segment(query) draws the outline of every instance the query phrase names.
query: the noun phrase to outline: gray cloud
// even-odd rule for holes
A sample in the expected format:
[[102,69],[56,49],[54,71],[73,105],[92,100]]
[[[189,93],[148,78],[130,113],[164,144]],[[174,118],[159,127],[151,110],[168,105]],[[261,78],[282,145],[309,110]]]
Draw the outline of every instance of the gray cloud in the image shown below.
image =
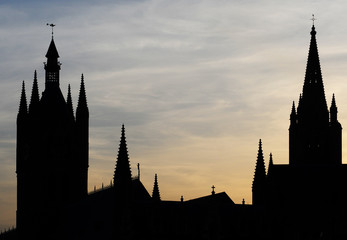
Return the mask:
[[[72,87],[73,101],[76,108],[81,73],[84,73],[90,114],[90,189],[102,182],[108,183],[112,177],[119,141],[121,123],[125,123],[129,150],[134,174],[136,162],[141,162],[144,184],[151,190],[154,172],[160,175],[160,189],[166,199],[178,199],[181,193],[187,198],[209,193],[211,184],[217,185],[218,189],[227,191],[235,201],[241,201],[243,197],[250,203],[250,188],[256,155],[258,138],[264,138],[264,152],[274,151],[274,162],[287,162],[288,120],[292,101],[297,100],[302,88],[309,41],[310,21],[312,11],[316,14],[317,35],[328,103],[335,90],[342,125],[347,117],[343,110],[347,102],[345,78],[346,74],[345,39],[347,31],[344,26],[344,2],[302,1],[279,2],[275,1],[169,1],[163,0],[133,1],[103,1],[96,4],[92,1],[29,1],[1,2],[0,15],[0,97],[0,149],[1,153],[0,191],[6,204],[0,204],[0,210],[7,207],[15,197],[15,120],[19,102],[21,81],[25,80],[29,100],[34,70],[38,70],[40,92],[44,86],[44,72],[42,63],[51,37],[47,22],[55,22],[55,41],[62,61],[61,87],[65,96],[69,82]],[[14,225],[14,216],[0,216],[0,226]]]

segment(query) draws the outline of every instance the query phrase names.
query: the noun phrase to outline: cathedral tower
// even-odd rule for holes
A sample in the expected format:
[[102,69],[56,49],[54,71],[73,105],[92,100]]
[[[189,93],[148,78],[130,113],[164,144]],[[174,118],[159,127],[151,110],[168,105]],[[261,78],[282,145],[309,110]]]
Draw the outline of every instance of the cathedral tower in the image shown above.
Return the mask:
[[41,228],[52,229],[54,222],[45,219],[58,219],[60,208],[77,201],[87,196],[88,150],[88,134],[89,116],[84,85],[84,81],[82,76],[80,93],[76,116],[76,121],[73,114],[70,86],[66,102],[60,89],[60,68],[59,55],[52,36],[46,56],[47,60],[44,64],[45,74],[45,88],[40,99],[37,80],[37,74],[35,70],[30,102],[27,106],[24,82],[23,83],[19,110],[17,118],[17,151],[16,162],[17,184],[17,227],[20,234],[30,234],[33,229]]
[[294,102],[290,116],[289,139],[289,162],[291,165],[304,164],[342,164],[341,153],[341,126],[337,119],[337,108],[334,96],[330,110],[330,119],[325,94],[317,46],[315,26],[313,24],[311,31],[311,38],[303,90],[300,96],[297,109],[296,110]]

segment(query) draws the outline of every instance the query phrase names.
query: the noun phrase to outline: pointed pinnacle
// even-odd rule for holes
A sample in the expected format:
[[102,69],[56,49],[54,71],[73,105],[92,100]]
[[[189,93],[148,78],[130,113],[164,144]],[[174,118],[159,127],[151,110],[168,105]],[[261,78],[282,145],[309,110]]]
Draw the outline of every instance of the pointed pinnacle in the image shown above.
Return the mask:
[[39,97],[39,93],[37,79],[37,74],[36,69],[34,73],[34,78],[33,82],[31,98],[29,106],[29,112],[32,112],[35,107],[39,102],[40,101]]
[[336,105],[335,96],[333,93],[332,100],[331,107],[335,107],[336,109]]
[[160,196],[159,187],[158,185],[157,174],[155,174],[154,185],[153,187],[152,198],[154,201],[159,201],[161,200]]
[[269,165],[273,165],[273,160],[272,153],[270,153]]
[[122,126],[122,131],[121,138],[119,146],[118,154],[115,171],[114,174],[114,179],[115,183],[120,182],[124,182],[131,183],[131,172],[129,158],[126,141],[124,123]]
[[25,89],[25,84],[24,79],[22,83],[22,88],[20,102],[19,110],[19,114],[27,114],[27,103]]
[[73,105],[72,101],[71,92],[71,87],[69,83],[68,85],[68,89],[67,102],[66,100],[67,104],[67,105],[70,116],[71,117],[74,119]]
[[294,115],[296,114],[295,106],[295,102],[293,101],[291,114],[295,114]]
[[77,108],[87,108],[86,92],[85,90],[84,77],[83,72],[81,76],[80,90],[79,95],[78,104]]

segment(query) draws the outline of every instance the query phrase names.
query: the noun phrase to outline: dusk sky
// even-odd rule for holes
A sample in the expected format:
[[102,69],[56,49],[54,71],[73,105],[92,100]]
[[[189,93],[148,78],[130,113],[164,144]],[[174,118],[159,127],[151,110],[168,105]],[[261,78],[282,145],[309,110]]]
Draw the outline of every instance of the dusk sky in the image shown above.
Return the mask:
[[[133,176],[137,176],[136,164],[140,162],[142,182],[151,194],[154,180],[154,173],[158,174],[159,189],[163,200],[179,200],[182,194],[185,200],[210,194],[212,184],[217,192],[225,191],[235,203],[251,203],[251,188],[258,147],[258,140],[262,139],[266,167],[272,151],[274,164],[288,164],[288,138],[289,116],[293,100],[297,102],[302,89],[309,45],[313,12],[316,18],[317,39],[326,97],[329,107],[334,92],[339,112],[338,118],[343,127],[347,125],[347,1],[303,1],[179,0],[117,1],[55,0],[49,1],[5,0],[0,3],[0,230],[15,225],[16,201],[16,118],[18,110],[22,80],[26,85],[27,100],[30,100],[34,71],[37,70],[40,93],[44,90],[44,74],[43,63],[51,38],[51,29],[45,23],[55,23],[54,39],[62,62],[60,84],[63,94],[67,96],[67,85],[71,84],[73,103],[76,109],[81,74],[84,74],[90,117],[89,191],[109,184],[113,176],[121,131],[121,124],[125,124],[127,141]],[[347,161],[347,152],[343,149],[343,164]],[[347,143],[344,133],[343,148]]]

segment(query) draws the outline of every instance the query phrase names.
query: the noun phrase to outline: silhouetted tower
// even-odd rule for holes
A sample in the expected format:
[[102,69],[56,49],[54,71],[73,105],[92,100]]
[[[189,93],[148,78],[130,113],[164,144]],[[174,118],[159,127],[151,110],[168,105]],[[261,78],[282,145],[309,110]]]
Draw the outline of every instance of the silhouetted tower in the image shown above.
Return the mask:
[[264,159],[261,140],[260,138],[259,143],[257,158],[256,165],[253,182],[252,187],[252,201],[253,205],[260,205],[264,204],[265,191],[266,183],[266,173]]
[[129,199],[131,196],[132,178],[128,152],[125,134],[125,128],[123,123],[122,128],[121,137],[118,154],[115,171],[114,174],[114,186],[117,196],[117,198],[125,199]]
[[289,139],[289,162],[291,165],[300,164],[342,164],[341,153],[341,126],[337,120],[337,110],[334,96],[333,99],[329,122],[329,113],[326,102],[322,77],[317,46],[315,26],[313,24],[311,32],[311,38],[303,90],[300,96],[297,110],[296,112],[294,102],[290,116]]
[[[27,108],[25,89],[23,83],[20,104],[17,120],[17,151],[16,162],[17,184],[17,227],[20,234],[30,235],[39,230],[37,226],[48,231],[54,227],[54,219],[58,218],[60,208],[79,200],[87,195],[88,147],[88,109],[85,96],[84,83],[82,78],[79,105],[78,122],[74,120],[70,86],[66,103],[59,86],[60,79],[59,74],[61,64],[58,60],[59,55],[52,37],[46,56],[47,60],[44,64],[45,72],[45,89],[40,100],[36,71],[35,71],[30,103]],[[47,218],[52,219],[47,222]]]
[[159,189],[157,177],[157,174],[155,174],[154,184],[152,194],[152,200],[155,202],[159,202],[161,201]]

